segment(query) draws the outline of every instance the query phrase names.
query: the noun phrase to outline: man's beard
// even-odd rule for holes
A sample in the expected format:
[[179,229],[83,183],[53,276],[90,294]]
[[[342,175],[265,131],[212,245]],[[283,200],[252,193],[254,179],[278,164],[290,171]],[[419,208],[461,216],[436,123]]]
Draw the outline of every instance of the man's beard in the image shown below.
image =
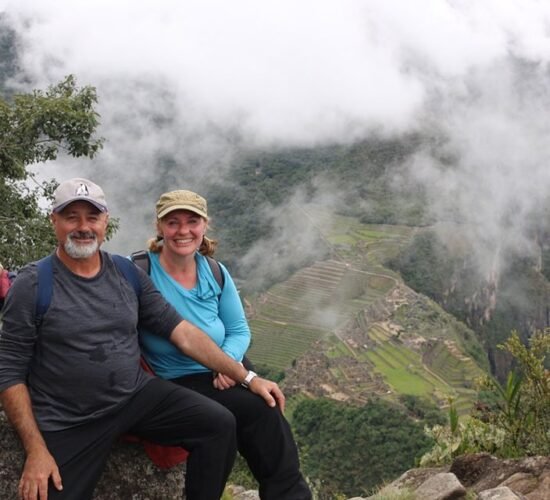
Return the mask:
[[[64,249],[67,254],[74,259],[85,259],[94,255],[98,251],[99,246],[96,235],[92,233],[76,231],[68,234],[67,239],[64,245]],[[93,238],[94,242],[83,244],[74,242],[80,238],[88,239]]]

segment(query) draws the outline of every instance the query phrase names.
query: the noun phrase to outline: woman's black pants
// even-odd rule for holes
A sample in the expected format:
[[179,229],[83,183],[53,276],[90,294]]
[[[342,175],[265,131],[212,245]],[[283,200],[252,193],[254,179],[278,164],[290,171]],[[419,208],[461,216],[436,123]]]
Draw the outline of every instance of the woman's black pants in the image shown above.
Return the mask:
[[206,372],[170,380],[178,385],[191,389],[215,401],[230,411],[236,419],[238,450],[247,462],[250,469],[259,484],[259,492],[262,500],[311,500],[311,493],[300,471],[298,452],[289,424],[278,408],[269,407],[263,399],[239,385],[225,390],[218,390],[213,387],[212,373]]

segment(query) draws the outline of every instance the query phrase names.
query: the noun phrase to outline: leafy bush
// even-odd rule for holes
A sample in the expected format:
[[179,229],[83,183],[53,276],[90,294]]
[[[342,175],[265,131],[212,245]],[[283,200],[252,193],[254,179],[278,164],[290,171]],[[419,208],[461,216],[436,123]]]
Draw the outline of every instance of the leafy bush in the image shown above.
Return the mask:
[[489,394],[490,404],[479,406],[469,418],[460,423],[455,407],[450,405],[448,426],[437,425],[425,430],[426,434],[435,441],[434,448],[421,458],[421,465],[436,465],[450,462],[454,457],[464,453],[487,452],[503,458],[550,454],[550,372],[545,367],[546,356],[550,350],[550,330],[534,332],[527,346],[522,343],[517,332],[513,332],[509,339],[498,347],[509,352],[513,356],[518,372],[510,372],[504,386],[494,379],[487,377],[480,381],[481,388]]
[[451,404],[449,412],[449,418],[450,422],[448,426],[436,425],[425,429],[427,436],[434,440],[435,444],[433,448],[420,459],[420,466],[432,466],[450,463],[457,456],[468,453],[483,452],[496,453],[503,445],[505,437],[505,430],[475,418],[470,418],[460,422],[455,407]]
[[522,343],[517,332],[513,332],[510,337],[500,348],[509,352],[514,358],[517,372],[509,372],[506,384],[502,386],[496,381],[487,377],[482,382],[482,387],[493,392],[497,403],[488,409],[481,417],[505,430],[506,438],[501,452],[502,456],[550,455],[550,371],[545,368],[546,357],[550,350],[550,330],[535,332],[529,340],[528,347]]

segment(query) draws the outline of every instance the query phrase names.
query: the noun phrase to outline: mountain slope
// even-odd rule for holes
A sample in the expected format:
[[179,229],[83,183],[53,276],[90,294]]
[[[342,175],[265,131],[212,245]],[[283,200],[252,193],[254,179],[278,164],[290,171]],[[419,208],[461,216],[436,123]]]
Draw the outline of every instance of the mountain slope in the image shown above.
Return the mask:
[[294,273],[288,280],[277,284],[251,301],[249,313],[253,339],[250,356],[255,362],[276,369],[288,369],[284,385],[289,394],[305,394],[362,403],[375,396],[393,399],[401,393],[425,397],[442,407],[453,397],[460,411],[467,411],[474,400],[473,379],[485,373],[488,368],[483,352],[473,332],[442,309],[436,303],[407,287],[397,274],[384,266],[385,261],[407,244],[415,233],[414,227],[364,224],[351,217],[333,217],[317,206],[309,215],[318,228],[323,228],[321,237],[330,246],[332,257]]

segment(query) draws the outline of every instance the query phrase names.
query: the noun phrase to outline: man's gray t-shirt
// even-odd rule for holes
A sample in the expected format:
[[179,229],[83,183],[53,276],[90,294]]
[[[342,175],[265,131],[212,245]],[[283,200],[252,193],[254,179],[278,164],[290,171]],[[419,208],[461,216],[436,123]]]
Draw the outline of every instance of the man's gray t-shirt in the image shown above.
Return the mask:
[[182,318],[155,288],[146,273],[136,267],[142,290],[139,299],[132,286],[115,266],[109,254],[101,251],[102,264],[100,272],[92,278],[84,278],[74,274],[53,255],[53,288],[51,302],[39,328],[36,327],[35,316],[37,281],[37,265],[30,264],[21,270],[6,301],[0,338],[0,391],[18,383],[26,383],[29,389],[36,419],[41,431],[55,431],[78,425],[114,411],[145,385],[150,378],[139,366],[140,353],[137,330],[137,324],[167,338]]

